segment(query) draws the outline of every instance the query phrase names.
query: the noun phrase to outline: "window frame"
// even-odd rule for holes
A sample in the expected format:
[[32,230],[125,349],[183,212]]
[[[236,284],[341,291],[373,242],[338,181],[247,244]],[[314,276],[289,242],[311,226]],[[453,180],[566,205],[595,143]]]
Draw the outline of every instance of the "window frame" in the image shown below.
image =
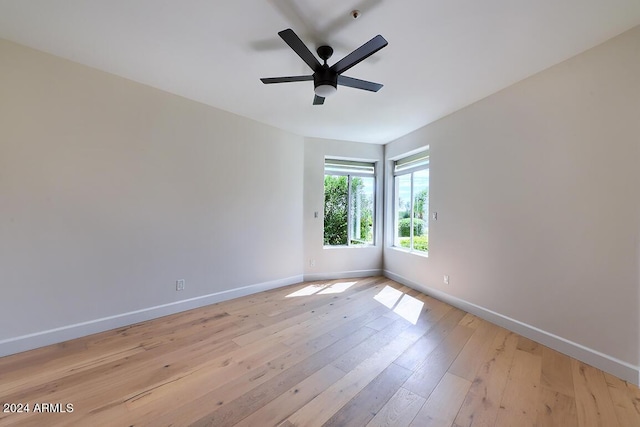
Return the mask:
[[[428,256],[429,250],[425,251],[419,250],[414,248],[414,206],[415,202],[414,183],[414,174],[419,171],[430,171],[430,156],[428,146],[427,149],[411,155],[400,157],[392,162],[393,200],[392,206],[393,230],[392,248],[405,252],[423,256]],[[401,246],[398,235],[399,223],[398,199],[399,195],[399,182],[396,178],[406,175],[410,175],[410,210],[409,214],[410,222],[410,243],[408,248]],[[427,205],[426,220],[427,230],[429,226],[430,214],[429,204]],[[427,240],[429,237],[428,230],[427,232]]]
[[[324,163],[324,171],[323,178],[328,175],[335,176],[347,176],[347,245],[328,245],[324,244],[324,222],[323,225],[323,249],[342,248],[356,248],[371,247],[376,245],[377,236],[376,229],[377,220],[376,216],[377,188],[377,174],[378,170],[376,161],[357,161],[332,158],[326,157]],[[352,200],[351,177],[373,178],[372,213],[372,243],[352,244],[352,229],[351,206]],[[323,202],[323,218],[325,207]],[[327,170],[327,165],[331,166]],[[324,183],[323,185],[323,195],[324,193]]]

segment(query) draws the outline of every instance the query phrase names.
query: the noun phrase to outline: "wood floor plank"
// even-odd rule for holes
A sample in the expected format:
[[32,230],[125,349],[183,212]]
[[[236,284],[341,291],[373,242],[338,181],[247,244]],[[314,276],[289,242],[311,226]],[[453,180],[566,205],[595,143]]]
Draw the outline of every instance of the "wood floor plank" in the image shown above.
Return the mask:
[[552,391],[557,392],[570,397],[574,397],[574,388],[571,362],[571,358],[554,350],[547,347],[543,347],[542,352],[542,371],[541,382],[542,386]]
[[277,337],[281,337],[283,343],[290,346],[295,346],[307,340],[311,339],[349,323],[354,318],[359,317],[375,310],[383,309],[383,307],[368,300],[365,300],[358,305],[352,306],[346,306],[325,317],[310,320],[288,330],[278,333]]
[[[160,405],[155,405],[155,410],[144,412],[144,418],[150,421],[150,425],[183,416],[198,418],[206,417],[220,425],[229,425],[239,420],[238,407],[256,409],[287,389],[322,367],[343,353],[372,335],[376,331],[362,326],[371,318],[368,314],[351,321],[338,330],[330,332],[319,338],[311,341],[277,359],[270,361],[261,371],[259,365],[256,372],[245,373],[246,380],[244,387],[242,377],[236,379],[226,378],[216,385],[212,376],[202,380],[213,383],[209,392],[199,397],[192,393],[184,394],[173,400]],[[311,355],[303,362],[289,368],[290,365],[303,359],[307,355]],[[213,401],[220,404],[212,409],[206,404]],[[238,385],[236,390],[229,388],[230,380]],[[379,314],[383,311],[375,309],[371,312]],[[167,415],[168,410],[172,408],[172,414]],[[240,392],[244,392],[243,396],[237,397]]]
[[543,386],[540,392],[540,402],[538,405],[538,420],[537,425],[541,427],[554,427],[558,426],[567,427],[577,427],[578,423],[576,407],[574,398],[552,390]]
[[[211,387],[218,392],[217,397],[225,395],[220,388],[225,384],[234,392],[238,391],[232,387],[243,377],[250,383],[260,378],[257,373],[253,372],[246,376],[243,374],[253,366],[265,364],[277,357],[286,353],[289,347],[276,345],[260,349],[254,354],[242,360],[229,359],[229,364],[214,364],[204,363],[199,367],[179,374],[162,381],[159,381],[137,393],[124,396],[124,405],[129,409],[130,413],[139,416],[143,419],[149,419],[165,413],[171,409],[177,410],[186,403],[211,393]],[[102,413],[102,417],[111,420],[117,419],[111,414],[111,408],[106,408]],[[265,372],[273,373],[273,369]]]
[[346,353],[333,363],[336,367],[346,372],[350,371],[381,348],[389,343],[408,327],[408,323],[398,319],[388,326],[370,337],[370,338]]
[[13,381],[21,387],[26,387],[30,377],[23,374],[35,365],[40,366],[48,375],[55,376],[65,375],[65,368],[72,366],[75,373],[106,361],[112,355],[117,359],[125,356],[123,352],[140,352],[157,347],[159,342],[170,339],[163,337],[173,336],[177,330],[187,330],[198,329],[192,333],[181,335],[178,340],[197,340],[208,334],[206,330],[218,332],[220,328],[242,332],[240,319],[226,315],[219,310],[204,310],[199,320],[194,316],[182,316],[176,315],[165,317],[155,330],[150,326],[142,323],[95,335],[93,340],[79,339],[38,349],[19,355],[0,358],[0,372],[3,383],[8,384]]
[[295,426],[309,426],[320,425],[324,423],[385,369],[412,343],[409,339],[399,336],[366,360],[361,363],[328,389],[287,419]]
[[[271,426],[277,426],[284,422],[286,418],[305,405],[345,375],[343,371],[331,365],[325,365],[325,366],[283,393],[276,398],[241,420],[234,425],[238,427]],[[209,423],[211,425],[219,426],[218,425]]]
[[406,389],[401,387],[389,400],[377,414],[366,426],[369,427],[401,427],[408,426],[420,409],[425,404],[426,399]]
[[[421,315],[418,319],[416,323],[403,332],[403,335],[408,338],[418,340],[428,331],[442,320],[447,314],[452,313],[453,316],[458,316],[459,310],[447,304],[427,296],[423,296],[418,299],[424,302],[425,306]],[[396,315],[395,313],[390,313]]]
[[385,316],[381,316],[369,323],[367,326],[373,329],[380,331],[388,326],[396,320],[396,319],[389,317]]
[[465,326],[466,326],[472,329],[476,329],[483,323],[482,319],[481,319],[476,316],[469,313],[466,313],[466,314],[460,322],[460,325]]
[[456,326],[453,330],[427,357],[415,371],[413,375],[402,386],[413,392],[422,396],[423,398],[428,399],[431,393],[441,380],[460,351],[464,346],[474,331],[474,330],[467,327],[458,325],[456,321]]
[[[274,335],[285,335],[289,333],[288,328],[301,329],[322,323],[329,323],[344,315],[351,312],[353,308],[361,311],[376,305],[375,300],[368,300],[366,297],[374,295],[377,291],[377,287],[371,287],[362,291],[365,303],[360,299],[341,298],[336,301],[329,300],[323,305],[314,309],[306,310],[302,313],[295,316],[284,319],[281,321],[247,333],[233,339],[238,345],[243,346]],[[339,309],[344,307],[344,311]]]
[[[234,362],[234,352],[229,352],[222,358],[211,358],[212,354],[201,363],[197,363],[193,358],[185,363],[196,363],[198,375],[188,378],[175,380],[170,378],[165,382],[156,381],[148,384],[142,392],[138,391],[124,397],[124,401],[131,409],[135,409],[139,406],[162,401],[167,398],[170,404],[179,404],[182,399],[195,399],[199,394],[206,393],[210,384],[223,384],[227,381],[233,381],[240,376],[245,368],[254,364],[260,364],[256,357],[260,357],[260,351],[261,344],[257,342],[255,347],[239,349],[235,354],[236,358]],[[182,388],[189,388],[192,393],[179,394],[178,398],[170,397],[170,394]],[[158,405],[162,412],[168,405]],[[273,349],[282,348],[280,344],[276,348],[272,345],[267,347]],[[151,414],[145,412],[145,418],[149,418]],[[262,355],[269,358],[269,352]],[[203,384],[199,389],[197,383]],[[108,416],[109,410],[104,415]],[[157,380],[161,378],[153,376]],[[198,389],[202,391],[193,392]]]
[[535,426],[537,422],[537,409],[539,400],[541,369],[541,357],[523,350],[516,349],[511,366],[496,420],[496,425],[515,426],[519,426],[524,427],[528,425]]
[[406,380],[410,376],[412,372],[404,368],[392,363],[379,375],[326,422],[322,427],[361,427],[367,424],[375,416]]
[[448,427],[452,425],[457,415],[467,393],[471,385],[470,381],[447,372],[442,380],[431,394],[429,398],[417,414],[411,423],[411,427]]
[[483,321],[479,321],[475,323],[475,331],[456,358],[449,369],[449,372],[453,374],[471,381],[474,379],[483,362],[483,357],[490,349],[491,344],[500,329],[489,322]]
[[624,381],[610,374],[604,373],[605,380],[610,393],[619,422],[621,426],[640,426],[640,391],[637,386],[631,385]]
[[[366,327],[361,327],[356,331],[342,338],[336,335],[328,334],[323,338],[314,341],[328,341],[324,345],[320,343],[300,347],[298,356],[290,360],[285,359],[272,361],[268,367],[270,375],[262,375],[258,381],[252,381],[250,376],[246,382],[238,381],[235,391],[226,385],[190,402],[174,414],[177,422],[180,418],[180,413],[186,413],[190,416],[199,418],[200,423],[206,422],[219,427],[236,424],[249,413],[257,410],[289,389],[295,390],[295,385],[324,367],[337,357],[371,336],[375,331]],[[206,404],[211,401],[223,402],[218,407],[211,410],[206,410]],[[163,413],[157,421],[164,422],[168,419]]]
[[[204,329],[204,326],[195,328],[196,332],[185,336],[177,336],[162,346],[149,347],[143,351],[134,351],[132,355],[121,345],[109,347],[103,350],[106,355],[114,355],[118,357],[110,357],[95,358],[90,352],[86,352],[86,361],[70,363],[67,358],[43,365],[43,374],[35,378],[25,374],[19,378],[17,383],[10,381],[3,382],[7,395],[18,399],[21,395],[12,395],[11,391],[18,383],[23,393],[38,392],[48,394],[60,389],[66,389],[76,384],[83,384],[91,382],[93,378],[100,378],[103,374],[117,372],[127,381],[132,378],[141,377],[151,366],[148,361],[156,357],[164,359],[155,363],[162,372],[162,376],[185,369],[191,364],[203,358],[209,359],[220,354],[226,354],[238,346],[233,343],[225,340],[225,336],[232,335],[228,331],[236,330],[242,332],[242,328],[233,322],[222,327],[215,327]],[[36,381],[36,385],[30,384],[30,381]],[[127,363],[122,363],[123,358]],[[57,377],[57,381],[52,380]]]
[[473,382],[460,410],[454,422],[454,427],[490,426],[494,425],[516,348],[518,336],[505,330],[501,329],[496,336],[491,346],[492,350],[487,356],[481,368]]
[[459,322],[465,313],[456,309],[451,309],[441,318],[421,337],[406,351],[398,358],[395,363],[408,369],[415,371],[424,361],[433,350],[446,338],[449,333],[459,326]]
[[[217,426],[232,425],[250,408],[255,408],[255,402],[264,396],[259,393],[254,393],[255,389],[282,373],[286,372],[315,353],[318,349],[311,347],[299,348],[269,362],[248,370],[242,375],[233,379],[220,381],[215,385],[213,390],[204,393],[184,394],[182,399],[177,401],[170,396],[165,397],[163,402],[153,402],[154,407],[167,408],[164,410],[146,414],[150,427],[159,423],[177,423],[186,417],[199,417],[200,419],[197,424],[204,425],[209,424]],[[180,405],[180,409],[172,408],[168,405]],[[208,404],[214,401],[216,406]],[[264,393],[264,388],[258,389]],[[209,381],[209,377],[203,380]]]
[[525,337],[520,336],[518,342],[517,349],[523,351],[539,356],[543,355],[542,354],[542,350],[543,346]]
[[[7,398],[21,400],[30,395],[43,395],[62,398],[74,398],[78,404],[90,405],[99,402],[109,405],[113,399],[126,395],[128,390],[134,395],[145,389],[157,384],[187,373],[201,361],[213,359],[218,360],[226,360],[228,354],[238,347],[235,343],[228,341],[212,345],[196,345],[197,352],[193,353],[185,350],[156,354],[156,350],[150,350],[152,357],[146,357],[145,352],[97,366],[91,369],[77,372],[71,367],[69,374],[62,376],[55,381],[47,381],[38,386],[28,388],[20,393],[6,394]],[[185,356],[191,356],[186,361]]]
[[582,362],[572,359],[571,362],[575,394],[578,422],[579,427],[589,427],[593,426],[602,427],[616,427],[620,425],[617,419],[617,415],[602,371],[596,369]]
[[295,425],[358,426],[385,424],[426,426],[452,424],[457,427],[529,425],[569,427],[573,426],[640,426],[640,390],[635,386],[408,287],[382,277],[300,283],[155,319],[11,356],[0,358],[0,403],[36,402],[73,403],[74,413],[0,413],[0,426],[130,426],[187,425],[225,427],[234,425],[245,426]]
[[[341,292],[333,292],[338,287],[346,281],[344,280],[334,280],[310,283],[302,289],[308,288],[309,286],[320,285],[321,289],[312,299],[301,297],[295,297],[291,296],[292,292],[279,300],[267,302],[260,305],[252,306],[252,310],[263,314],[269,319],[276,321],[299,314],[302,312],[324,305],[331,301],[353,297],[357,298],[358,293],[378,283],[387,282],[384,278],[378,277],[373,278],[355,279],[348,279],[349,287],[346,289],[341,288]],[[297,292],[302,291],[299,288]]]

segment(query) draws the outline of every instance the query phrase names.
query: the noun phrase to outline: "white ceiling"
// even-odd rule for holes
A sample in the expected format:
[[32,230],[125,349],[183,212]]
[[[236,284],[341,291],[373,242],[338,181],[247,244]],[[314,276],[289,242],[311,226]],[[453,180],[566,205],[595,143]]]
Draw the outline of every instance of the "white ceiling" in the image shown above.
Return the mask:
[[[0,0],[0,37],[106,71],[305,136],[378,143],[386,143],[640,24],[640,0],[265,0]],[[263,85],[258,78],[308,74],[312,73],[299,57],[276,35],[278,31],[291,27],[313,51],[321,44],[329,44],[335,49],[330,65],[379,33],[389,41],[388,46],[344,74],[385,84],[377,94],[341,86],[322,106],[312,106],[313,82]],[[363,13],[356,21],[349,16],[352,9],[360,9]]]

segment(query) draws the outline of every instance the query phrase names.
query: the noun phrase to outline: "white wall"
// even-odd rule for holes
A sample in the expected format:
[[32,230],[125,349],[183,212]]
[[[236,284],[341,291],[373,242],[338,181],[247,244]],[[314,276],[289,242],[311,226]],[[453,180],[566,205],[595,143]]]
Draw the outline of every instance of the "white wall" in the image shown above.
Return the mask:
[[[382,231],[383,227],[382,214],[382,196],[376,199],[375,227],[378,238],[374,246],[364,247],[342,247],[323,248],[324,157],[377,162],[377,194],[382,195],[384,146],[379,145],[312,138],[305,138],[304,191],[304,274],[305,280],[352,277],[382,274]],[[314,212],[318,212],[318,218],[314,217]],[[311,260],[315,260],[315,265],[311,265]]]
[[[303,138],[179,97],[5,41],[0,41],[0,280],[3,289],[0,299],[0,355],[266,288],[302,280],[303,226],[302,222]],[[175,279],[186,279],[186,291],[175,292]],[[197,298],[177,305],[167,304]]]
[[[521,331],[637,383],[640,343],[639,296],[640,230],[640,26],[628,32],[387,145],[386,159],[429,143],[431,164],[430,211],[438,211],[438,221],[430,221],[430,251],[427,259],[385,247],[384,260],[388,274],[484,314]],[[444,274],[450,275],[450,285],[443,285]]]

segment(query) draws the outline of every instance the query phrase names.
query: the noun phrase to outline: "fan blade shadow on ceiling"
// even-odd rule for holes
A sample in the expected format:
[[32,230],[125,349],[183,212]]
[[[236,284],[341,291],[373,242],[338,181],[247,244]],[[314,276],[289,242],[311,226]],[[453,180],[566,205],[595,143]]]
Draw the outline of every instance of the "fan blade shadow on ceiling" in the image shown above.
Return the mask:
[[324,42],[318,38],[319,34],[315,25],[306,18],[303,12],[300,8],[295,0],[267,0],[282,16],[286,21],[299,30],[308,35],[312,38],[314,42]]
[[[308,21],[301,12],[298,6],[294,0],[267,0],[282,17],[289,23],[291,28],[295,28],[300,37],[308,41],[312,41],[314,45],[320,46],[323,42],[312,24],[311,26]],[[258,51],[271,50],[277,50],[287,48],[282,43],[281,38],[271,38],[260,40],[251,43],[251,47]]]
[[355,20],[351,15],[350,12],[354,10],[358,10],[364,16],[381,4],[382,4],[384,0],[362,0],[350,8],[350,10],[345,13],[341,14],[322,28],[317,31],[321,34],[326,35],[333,34],[338,32],[345,28]]
[[[337,51],[350,52],[354,50],[355,46],[341,43],[332,37],[333,34],[345,28],[354,21],[349,12],[352,10],[360,10],[363,15],[381,4],[385,0],[362,0],[337,17],[320,29],[308,18],[305,15],[298,5],[295,0],[267,0],[286,21],[294,28],[301,38],[316,48],[322,45],[330,45]],[[257,40],[250,43],[250,47],[255,51],[260,51],[285,50],[287,47],[280,38],[273,37],[267,39]],[[371,63],[377,62],[379,58],[374,57],[369,59]]]

